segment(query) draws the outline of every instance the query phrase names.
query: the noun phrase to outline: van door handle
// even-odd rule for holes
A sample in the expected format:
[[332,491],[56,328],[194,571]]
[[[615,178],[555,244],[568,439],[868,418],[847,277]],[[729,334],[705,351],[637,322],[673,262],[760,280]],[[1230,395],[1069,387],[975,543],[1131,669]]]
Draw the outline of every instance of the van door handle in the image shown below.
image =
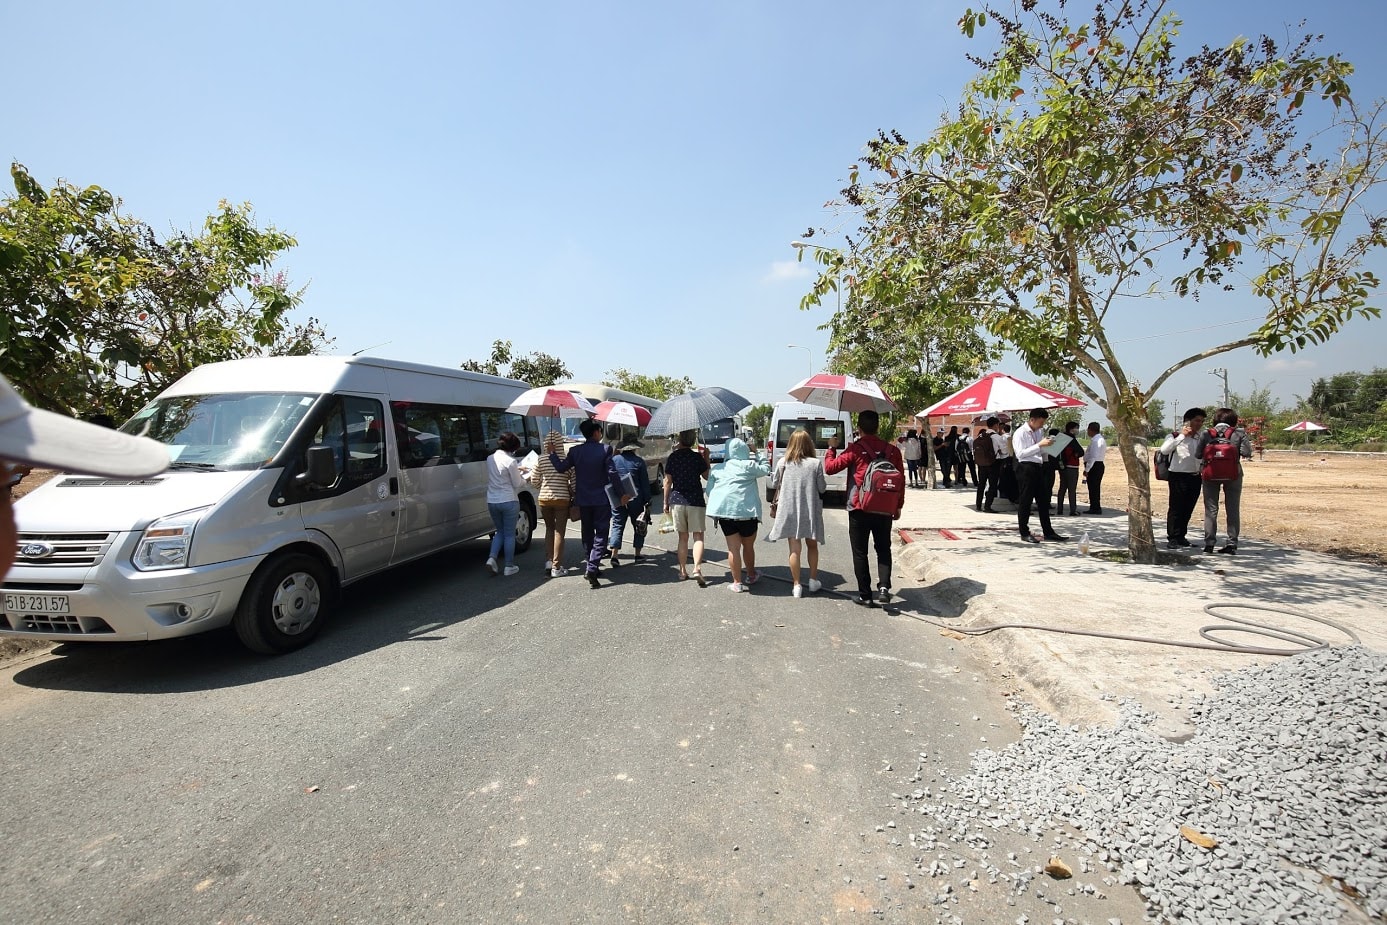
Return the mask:
[[391,495],[397,495],[399,492],[399,483],[397,477],[391,477],[389,480],[389,487]]

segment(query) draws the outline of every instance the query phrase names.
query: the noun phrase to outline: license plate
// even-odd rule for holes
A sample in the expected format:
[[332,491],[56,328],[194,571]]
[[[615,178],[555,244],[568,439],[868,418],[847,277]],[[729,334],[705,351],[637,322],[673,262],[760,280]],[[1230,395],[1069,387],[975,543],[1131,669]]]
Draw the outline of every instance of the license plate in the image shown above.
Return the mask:
[[58,594],[5,593],[4,598],[4,608],[6,612],[18,614],[70,614],[69,595]]

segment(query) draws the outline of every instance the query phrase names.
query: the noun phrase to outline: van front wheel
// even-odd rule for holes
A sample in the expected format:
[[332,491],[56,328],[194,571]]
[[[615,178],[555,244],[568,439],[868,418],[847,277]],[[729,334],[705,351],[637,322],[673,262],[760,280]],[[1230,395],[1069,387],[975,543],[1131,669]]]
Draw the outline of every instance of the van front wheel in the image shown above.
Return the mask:
[[330,589],[325,570],[318,560],[303,554],[289,554],[269,560],[256,572],[243,595],[233,620],[233,626],[238,637],[247,648],[263,654],[279,654],[297,649],[309,643],[317,634],[328,612]]
[[529,548],[535,531],[536,521],[536,513],[532,503],[527,500],[521,500],[515,528],[515,549],[516,553],[525,552]]

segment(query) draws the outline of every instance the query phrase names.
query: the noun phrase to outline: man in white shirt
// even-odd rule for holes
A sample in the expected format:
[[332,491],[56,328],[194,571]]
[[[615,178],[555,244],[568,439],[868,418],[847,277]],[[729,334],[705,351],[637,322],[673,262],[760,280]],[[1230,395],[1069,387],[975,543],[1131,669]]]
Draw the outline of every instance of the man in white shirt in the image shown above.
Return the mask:
[[1101,516],[1101,485],[1105,467],[1106,442],[1098,422],[1090,422],[1087,426],[1089,442],[1083,457],[1084,476],[1088,487],[1089,508],[1081,513]]
[[1029,522],[1032,504],[1036,505],[1044,539],[1063,542],[1069,538],[1056,533],[1051,526],[1049,511],[1049,493],[1042,470],[1047,448],[1055,441],[1044,434],[1044,427],[1049,415],[1045,408],[1036,408],[1029,413],[1028,426],[1016,429],[1012,443],[1016,464],[1016,477],[1018,488],[1018,526],[1023,542],[1039,543],[1040,539],[1030,533]]
[[1173,549],[1192,546],[1186,536],[1191,516],[1202,495],[1201,460],[1198,454],[1198,445],[1206,414],[1203,408],[1189,408],[1184,414],[1181,432],[1168,436],[1159,451],[1171,458],[1167,480],[1169,491],[1169,503],[1167,515],[1167,547]]

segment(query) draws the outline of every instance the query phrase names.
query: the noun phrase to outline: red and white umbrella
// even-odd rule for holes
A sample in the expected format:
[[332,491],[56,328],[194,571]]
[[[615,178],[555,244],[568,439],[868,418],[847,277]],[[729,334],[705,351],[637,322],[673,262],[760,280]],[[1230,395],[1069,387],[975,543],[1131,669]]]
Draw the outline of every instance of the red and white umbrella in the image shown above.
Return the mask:
[[844,375],[820,373],[803,380],[789,390],[788,394],[803,403],[841,411],[858,412],[869,410],[880,412],[894,411],[896,405],[874,381]]
[[525,416],[548,417],[588,417],[595,412],[594,406],[580,395],[564,389],[549,387],[538,387],[527,390],[519,395],[505,411]]
[[933,417],[968,414],[978,415],[990,412],[1028,410],[1034,408],[1065,408],[1086,406],[1086,402],[1041,387],[1000,372],[992,372],[977,381],[918,413],[917,417]]
[[1308,432],[1313,431],[1326,431],[1330,428],[1312,421],[1305,420],[1282,429],[1286,431]]
[[626,402],[604,401],[596,404],[594,418],[598,421],[642,427],[646,426],[651,418],[651,412],[644,407]]

